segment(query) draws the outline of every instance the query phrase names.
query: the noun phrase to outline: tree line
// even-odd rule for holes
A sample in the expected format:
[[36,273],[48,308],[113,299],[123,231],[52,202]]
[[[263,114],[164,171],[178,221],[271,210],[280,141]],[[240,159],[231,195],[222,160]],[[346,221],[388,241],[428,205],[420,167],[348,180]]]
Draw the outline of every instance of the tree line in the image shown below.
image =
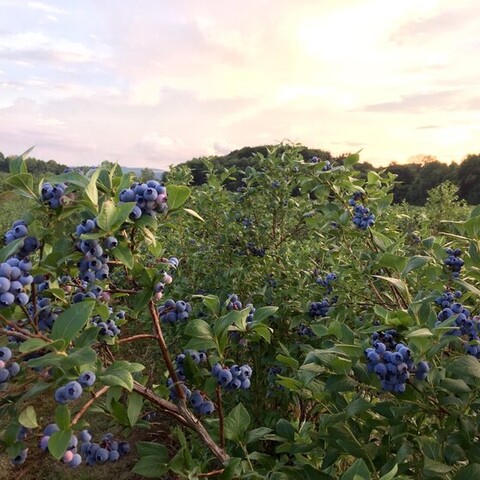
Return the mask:
[[[424,205],[427,199],[427,192],[448,180],[458,187],[458,197],[473,205],[480,204],[480,189],[476,186],[480,185],[480,154],[468,154],[460,164],[454,163],[446,164],[430,156],[423,157],[420,162],[415,162],[402,164],[392,163],[386,167],[375,167],[367,162],[358,163],[355,168],[366,176],[367,172],[373,170],[378,172],[387,171],[397,175],[396,183],[393,191],[395,203],[406,202],[413,205]],[[187,166],[192,173],[194,185],[200,185],[206,182],[208,169],[205,163],[207,159],[212,163],[214,168],[226,168],[235,167],[237,170],[226,183],[226,187],[232,191],[242,186],[243,171],[248,167],[258,168],[258,162],[257,153],[267,156],[269,145],[253,147],[245,147],[231,152],[224,156],[202,157],[194,158],[179,165]],[[43,161],[30,156],[26,161],[29,172],[35,175],[54,174],[61,174],[67,165],[57,163],[53,160]],[[326,150],[306,148],[301,148],[300,153],[307,163],[315,156],[321,161],[329,161],[335,166],[342,165],[347,154],[336,157]],[[8,165],[13,156],[5,157],[0,151],[0,173],[9,171]],[[145,167],[138,179],[147,178],[151,171]]]
[[[430,156],[423,157],[421,161],[402,164],[392,163],[386,167],[375,167],[367,162],[356,163],[356,169],[360,171],[362,176],[366,176],[368,171],[375,171],[380,172],[387,171],[397,175],[395,186],[393,191],[395,203],[406,202],[413,205],[424,205],[428,197],[428,191],[447,181],[457,186],[458,190],[458,197],[466,201],[470,204],[480,204],[480,189],[476,187],[480,182],[480,154],[470,154],[459,164],[453,162],[449,164],[441,162]],[[234,190],[241,185],[242,172],[248,165],[255,168],[258,164],[256,153],[267,155],[268,146],[260,146],[258,147],[245,147],[239,150],[235,150],[224,156],[208,157],[214,166],[228,168],[234,166],[239,170],[227,184],[227,188]],[[316,149],[302,148],[300,152],[306,162],[311,161],[312,157],[317,157],[321,161],[330,161],[334,167],[341,165],[348,154],[335,157],[328,151]],[[193,176],[195,186],[205,183],[208,170],[205,164],[205,157],[193,159],[182,164],[189,167]]]

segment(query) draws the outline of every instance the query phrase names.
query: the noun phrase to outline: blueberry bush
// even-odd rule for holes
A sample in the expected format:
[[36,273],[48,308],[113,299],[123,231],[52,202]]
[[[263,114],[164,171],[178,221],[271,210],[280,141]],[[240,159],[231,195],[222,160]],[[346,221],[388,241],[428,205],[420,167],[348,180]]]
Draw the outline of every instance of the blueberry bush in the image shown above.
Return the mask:
[[[480,207],[470,209],[467,218],[449,218],[449,224],[435,220],[436,235],[417,222],[415,236],[404,225],[415,224],[408,211],[391,208],[394,175],[369,172],[364,179],[354,168],[360,157],[354,153],[337,164],[313,158],[305,162],[296,145],[283,146],[258,157],[257,168],[247,167],[236,193],[223,188],[236,172],[234,167],[218,172],[207,161],[208,181],[200,187],[190,188],[191,172],[183,167],[171,168],[165,185],[153,179],[137,183],[117,165],[105,164],[86,173],[71,171],[39,180],[28,173],[23,156],[11,161],[7,189],[33,205],[6,228],[0,250],[0,402],[1,448],[15,468],[22,469],[35,449],[62,462],[65,468],[87,469],[132,455],[137,459],[132,472],[147,478],[347,479],[472,478],[480,475],[479,429],[480,343],[479,289],[480,271]],[[95,435],[85,416],[107,415],[117,432]],[[152,441],[128,442],[134,430],[159,428],[168,436]],[[37,407],[40,398],[50,406],[47,422],[40,422]]]

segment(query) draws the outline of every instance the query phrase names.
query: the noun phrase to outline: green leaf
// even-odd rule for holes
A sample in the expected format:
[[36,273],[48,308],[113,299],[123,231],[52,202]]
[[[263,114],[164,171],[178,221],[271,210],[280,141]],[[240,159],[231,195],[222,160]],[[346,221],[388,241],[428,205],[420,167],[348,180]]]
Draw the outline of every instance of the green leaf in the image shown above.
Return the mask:
[[474,286],[462,280],[456,278],[455,283],[460,285],[464,287],[467,290],[473,293],[477,296],[480,297],[480,290]]
[[453,469],[453,466],[450,466],[438,461],[430,459],[429,457],[425,456],[424,459],[424,470],[423,468],[424,473],[428,475],[435,474],[445,474],[449,472]]
[[274,306],[265,306],[257,309],[254,313],[253,322],[258,323],[268,318],[276,313],[278,309],[278,307]]
[[119,386],[124,388],[131,392],[133,388],[133,378],[131,373],[126,369],[124,365],[119,365],[118,361],[107,368],[104,373],[99,376],[100,380],[106,385],[113,386]]
[[89,199],[93,206],[98,207],[98,191],[96,183],[99,175],[100,174],[100,170],[101,169],[97,168],[90,178],[90,180],[84,191],[88,199]]
[[379,480],[390,480],[394,479],[398,471],[398,466],[396,463],[393,468],[388,472],[381,477],[380,478]]
[[46,346],[49,343],[44,340],[37,338],[30,338],[25,341],[21,343],[19,349],[20,353],[29,353],[40,349]]
[[20,413],[18,420],[20,424],[27,428],[37,428],[38,426],[35,410],[33,406],[28,406],[27,408]]
[[299,364],[298,360],[297,360],[290,356],[279,354],[278,354],[276,358],[276,360],[280,363],[284,365],[286,365],[294,369],[298,369]]
[[403,270],[401,274],[402,277],[404,277],[413,270],[417,269],[423,266],[428,263],[432,260],[431,257],[423,256],[414,256],[409,259],[409,260],[407,264]]
[[373,275],[373,277],[378,278],[384,280],[388,282],[397,288],[400,292],[407,293],[408,293],[408,289],[406,284],[401,280],[396,278],[377,275]]
[[261,439],[266,435],[272,432],[271,428],[264,427],[260,427],[249,431],[247,434],[246,440],[246,444],[252,443]]
[[8,258],[12,256],[18,251],[20,250],[24,243],[24,239],[22,237],[11,242],[0,250],[0,263],[2,263]]
[[85,346],[80,348],[76,348],[72,350],[70,350],[68,356],[64,358],[61,363],[63,367],[67,369],[72,367],[93,364],[96,362],[97,354],[95,350],[89,346]]
[[65,311],[61,313],[54,323],[52,330],[52,339],[63,339],[68,344],[74,337],[87,323],[92,313],[95,306],[95,301],[90,301],[86,300],[75,304]]
[[468,385],[462,378],[454,379],[450,378],[446,378],[441,381],[440,386],[445,389],[455,394],[470,393],[472,389]]
[[48,450],[57,460],[61,458],[64,454],[70,441],[72,434],[71,430],[61,430],[53,433],[50,437],[48,441]]
[[360,158],[359,153],[355,153],[348,156],[348,157],[344,159],[343,163],[346,168],[349,168],[359,162]]
[[38,198],[33,190],[33,175],[26,173],[21,173],[16,175],[9,177],[4,182],[16,189],[17,193],[27,198],[34,199]]
[[220,314],[220,302],[218,296],[212,295],[205,295],[207,296],[199,295],[195,295],[192,297],[197,298],[201,298],[203,303],[207,308],[212,315],[217,316]]
[[436,439],[427,437],[420,437],[417,439],[421,452],[422,450],[423,454],[433,460],[438,460],[442,457],[441,450],[441,445]]
[[349,373],[351,369],[352,365],[352,363],[350,359],[346,359],[341,357],[335,357],[334,359],[333,357],[331,364],[333,369],[335,373],[339,374],[343,374],[345,375]]
[[33,149],[34,145],[20,155],[15,158],[10,160],[9,163],[9,170],[10,174],[14,175],[17,174],[27,173],[27,169],[25,161],[25,157],[26,159],[28,155]]
[[195,211],[191,209],[185,208],[183,210],[192,216],[199,220],[203,222],[205,222],[205,220]]
[[138,419],[142,409],[143,405],[143,397],[136,393],[132,393],[129,398],[127,412],[129,421],[132,428],[136,423]]
[[111,253],[115,259],[123,263],[128,269],[132,269],[134,265],[134,257],[131,251],[125,243],[121,242],[111,251]]
[[246,319],[248,316],[251,308],[245,308],[242,310],[231,310],[225,315],[218,319],[215,323],[213,328],[215,336],[222,335],[228,327],[234,324],[238,327],[240,331],[246,331]]
[[137,474],[147,478],[163,478],[165,473],[169,469],[167,462],[163,460],[160,456],[154,455],[147,455],[149,456],[142,457],[135,465],[132,470],[134,474]]
[[370,472],[364,460],[362,459],[357,459],[349,469],[345,471],[345,473],[339,478],[342,480],[370,480],[371,476]]
[[124,203],[117,205],[111,200],[106,200],[103,204],[97,218],[98,226],[106,232],[113,232],[121,226],[128,218],[135,205],[135,202]]
[[69,409],[67,405],[63,404],[56,406],[55,415],[55,422],[61,430],[68,430],[70,426],[70,419],[71,417]]
[[133,311],[137,314],[143,310],[144,310],[152,296],[152,290],[148,289],[147,290],[143,290],[136,294],[133,299]]
[[476,478],[480,478],[480,464],[477,463],[473,463],[466,466],[457,472],[457,473],[454,478],[454,480],[472,480]]
[[468,355],[464,355],[453,360],[447,367],[447,371],[453,376],[457,378],[463,379],[467,376],[475,378],[480,378],[480,364],[478,360],[472,356]]
[[40,357],[31,359],[27,361],[28,366],[32,368],[39,367],[50,367],[55,366],[53,367],[59,366],[62,361],[66,358],[65,356],[55,352],[51,352],[47,354]]
[[412,331],[406,334],[406,338],[410,338],[429,337],[435,335],[427,328],[421,328]]
[[281,437],[286,439],[292,442],[294,441],[296,429],[294,427],[291,423],[284,419],[279,419],[277,423],[276,422],[275,430],[277,434]]
[[173,185],[167,187],[168,202],[168,206],[170,210],[178,209],[184,204],[190,195],[191,191],[189,187],[183,186],[177,186]]
[[206,342],[211,343],[215,346],[214,336],[208,323],[203,320],[199,319],[195,319],[187,323],[184,333],[189,336],[194,338],[198,340],[202,340]]
[[240,403],[234,407],[229,414],[225,419],[225,437],[230,440],[239,441],[243,439],[245,433],[248,429],[251,421],[250,415],[242,403]]
[[349,403],[346,409],[347,417],[351,417],[358,414],[362,413],[367,410],[371,408],[371,403],[367,401],[362,398],[358,398]]
[[169,458],[167,448],[163,445],[159,443],[151,442],[138,442],[136,445],[137,450],[141,457],[148,456],[156,456],[164,462],[167,463]]
[[254,325],[250,329],[262,338],[268,343],[270,343],[271,339],[271,335],[273,331],[273,329],[264,324],[261,323]]
[[63,182],[78,186],[83,190],[86,188],[89,183],[89,179],[82,174],[73,170],[72,172],[65,173],[57,175],[50,179],[51,182],[57,183],[61,183]]

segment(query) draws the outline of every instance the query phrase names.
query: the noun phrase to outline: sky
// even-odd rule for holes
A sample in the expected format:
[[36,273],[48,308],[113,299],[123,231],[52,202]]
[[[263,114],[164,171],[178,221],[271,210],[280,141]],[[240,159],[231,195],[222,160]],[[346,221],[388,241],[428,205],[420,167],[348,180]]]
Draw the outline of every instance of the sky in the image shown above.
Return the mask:
[[110,0],[56,1],[0,0],[0,151],[5,155],[20,154],[34,144],[33,157],[73,165],[95,165],[104,160],[117,161],[124,166],[166,169],[170,165],[201,156],[222,155],[238,148],[289,141],[330,151],[334,155],[361,150],[361,159],[377,166],[405,162],[416,155],[432,155],[445,162],[460,161],[468,154],[480,152],[480,3],[476,0],[217,0]]

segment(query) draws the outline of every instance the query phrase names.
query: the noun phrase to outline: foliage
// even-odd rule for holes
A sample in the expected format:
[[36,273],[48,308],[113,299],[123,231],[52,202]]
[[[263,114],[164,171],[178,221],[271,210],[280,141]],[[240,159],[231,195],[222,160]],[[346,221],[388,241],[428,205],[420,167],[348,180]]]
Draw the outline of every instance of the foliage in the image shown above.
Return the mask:
[[[60,429],[48,438],[50,454],[61,459],[73,434],[85,428],[84,415],[88,408],[115,421],[124,435],[143,427],[154,431],[167,422],[172,433],[162,441],[138,442],[135,472],[147,478],[160,478],[169,471],[185,479],[216,471],[218,478],[320,479],[461,478],[474,475],[480,467],[478,401],[480,372],[477,327],[480,211],[458,203],[452,184],[444,184],[429,194],[424,222],[409,206],[391,207],[395,177],[391,172],[357,171],[358,153],[340,159],[304,159],[302,146],[280,145],[255,154],[254,161],[241,172],[234,166],[218,169],[212,160],[204,164],[206,183],[191,189],[192,173],[187,165],[171,169],[167,181],[168,209],[149,215],[133,219],[134,202],[119,203],[119,196],[132,182],[116,165],[105,165],[86,173],[72,172],[46,178],[51,185],[61,185],[64,198],[57,209],[50,208],[21,157],[10,163],[9,188],[36,205],[23,217],[41,246],[30,255],[31,275],[46,277],[26,288],[32,305],[0,307],[1,338],[22,369],[1,392],[1,417],[6,423],[1,442],[9,458],[23,460],[24,450],[38,448],[37,433],[54,420]],[[37,398],[53,398],[60,388],[59,405],[42,424],[36,414]],[[27,241],[21,236],[0,248],[0,261],[23,253]],[[375,217],[364,230],[353,223],[357,201]],[[379,371],[397,366],[405,390]],[[108,277],[95,278],[96,259],[108,265]],[[40,328],[40,317],[48,310],[54,317],[51,328]],[[96,374],[96,383],[77,386],[86,371]],[[108,328],[113,314],[121,333],[107,336]],[[453,272],[445,258],[455,257],[461,265]],[[234,192],[225,187],[232,177],[239,185]],[[107,247],[103,240],[114,236],[119,245]],[[151,412],[159,412],[161,420],[149,423]],[[105,258],[96,247],[101,243],[109,253]],[[175,442],[174,452],[161,443]],[[20,435],[20,424],[32,431]],[[442,220],[453,220],[444,230]],[[150,344],[159,350],[150,355]]]

